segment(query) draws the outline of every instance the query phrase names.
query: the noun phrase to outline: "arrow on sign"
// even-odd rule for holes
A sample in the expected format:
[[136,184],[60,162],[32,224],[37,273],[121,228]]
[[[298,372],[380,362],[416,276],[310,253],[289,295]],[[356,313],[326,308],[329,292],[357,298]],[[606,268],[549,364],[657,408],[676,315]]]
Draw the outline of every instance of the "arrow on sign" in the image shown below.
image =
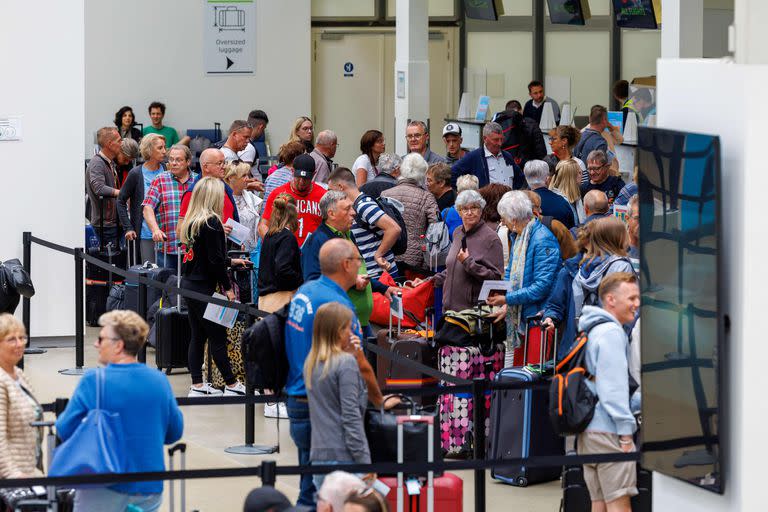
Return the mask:
[[229,69],[234,63],[230,58],[226,57],[226,61],[227,65],[226,64],[226,69]]

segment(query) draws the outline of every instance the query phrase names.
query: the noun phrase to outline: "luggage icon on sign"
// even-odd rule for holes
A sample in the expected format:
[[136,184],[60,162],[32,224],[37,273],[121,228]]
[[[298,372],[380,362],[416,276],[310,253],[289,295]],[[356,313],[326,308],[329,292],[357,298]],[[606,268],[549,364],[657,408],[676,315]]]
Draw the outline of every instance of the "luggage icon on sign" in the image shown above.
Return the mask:
[[224,7],[214,6],[214,27],[218,28],[220,32],[227,30],[245,31],[245,11],[234,6],[230,6]]

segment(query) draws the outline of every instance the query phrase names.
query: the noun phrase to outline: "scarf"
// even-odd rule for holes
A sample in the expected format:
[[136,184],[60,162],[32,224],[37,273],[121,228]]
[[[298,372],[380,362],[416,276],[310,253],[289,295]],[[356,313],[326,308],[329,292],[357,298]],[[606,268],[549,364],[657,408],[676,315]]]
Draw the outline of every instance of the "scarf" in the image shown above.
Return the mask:
[[[510,291],[520,290],[523,286],[526,263],[526,256],[532,230],[536,220],[534,216],[526,226],[521,234],[516,237],[510,258],[510,266],[509,279],[511,284]],[[512,351],[520,345],[520,341],[517,335],[518,328],[521,324],[521,320],[523,305],[519,304],[507,306],[506,322],[507,334],[505,343],[507,351]]]

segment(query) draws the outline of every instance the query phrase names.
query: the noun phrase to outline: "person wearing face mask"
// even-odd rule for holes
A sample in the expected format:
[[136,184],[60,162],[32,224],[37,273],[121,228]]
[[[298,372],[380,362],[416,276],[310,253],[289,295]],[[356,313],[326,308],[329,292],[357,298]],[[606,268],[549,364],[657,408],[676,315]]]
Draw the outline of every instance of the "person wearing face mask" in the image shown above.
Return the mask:
[[165,138],[157,134],[149,134],[141,140],[140,150],[144,163],[136,166],[128,174],[118,196],[117,205],[119,218],[127,240],[134,240],[139,239],[135,261],[149,261],[154,263],[154,243],[152,239],[152,232],[142,214],[142,204],[145,194],[159,174],[165,171],[164,161],[166,156]]

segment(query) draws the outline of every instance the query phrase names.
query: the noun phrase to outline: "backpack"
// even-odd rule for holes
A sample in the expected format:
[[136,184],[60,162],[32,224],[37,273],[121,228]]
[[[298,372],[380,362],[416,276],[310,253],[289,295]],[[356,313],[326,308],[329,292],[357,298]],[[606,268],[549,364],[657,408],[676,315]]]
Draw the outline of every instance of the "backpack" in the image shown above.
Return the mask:
[[258,389],[269,389],[277,393],[283,389],[287,381],[288,371],[288,361],[285,349],[285,340],[284,333],[290,302],[281,309],[264,317],[245,330],[242,340],[245,348],[246,357],[245,362],[248,382]]
[[[582,331],[577,335],[576,340],[568,355],[555,366],[555,374],[550,382],[549,395],[549,416],[554,432],[561,436],[565,436],[579,434],[585,430],[593,418],[598,398],[588,387],[587,382],[592,376],[586,369],[586,350],[589,337],[587,332]],[[630,398],[638,388],[638,384],[628,372],[629,396]],[[610,321],[606,319],[592,325],[591,329]]]
[[446,264],[446,259],[452,243],[446,222],[441,220],[428,226],[425,236],[426,248],[429,259],[429,267],[434,270]]
[[[408,237],[406,225],[401,212],[404,210],[404,205],[399,201],[392,198],[381,197],[377,199],[372,197],[371,198],[383,212],[395,221],[399,226],[401,230],[398,239],[391,249],[394,255],[401,255],[405,253],[407,247]],[[377,228],[368,224],[358,216],[360,223],[368,226],[371,231],[375,231]]]
[[[584,289],[584,298],[582,303],[582,307],[585,306],[590,305],[594,306],[599,304],[598,289],[590,290]],[[630,259],[626,257],[621,257],[608,264],[600,276],[601,281],[607,274],[613,264],[620,261],[624,261],[630,264],[634,272],[634,268]]]

